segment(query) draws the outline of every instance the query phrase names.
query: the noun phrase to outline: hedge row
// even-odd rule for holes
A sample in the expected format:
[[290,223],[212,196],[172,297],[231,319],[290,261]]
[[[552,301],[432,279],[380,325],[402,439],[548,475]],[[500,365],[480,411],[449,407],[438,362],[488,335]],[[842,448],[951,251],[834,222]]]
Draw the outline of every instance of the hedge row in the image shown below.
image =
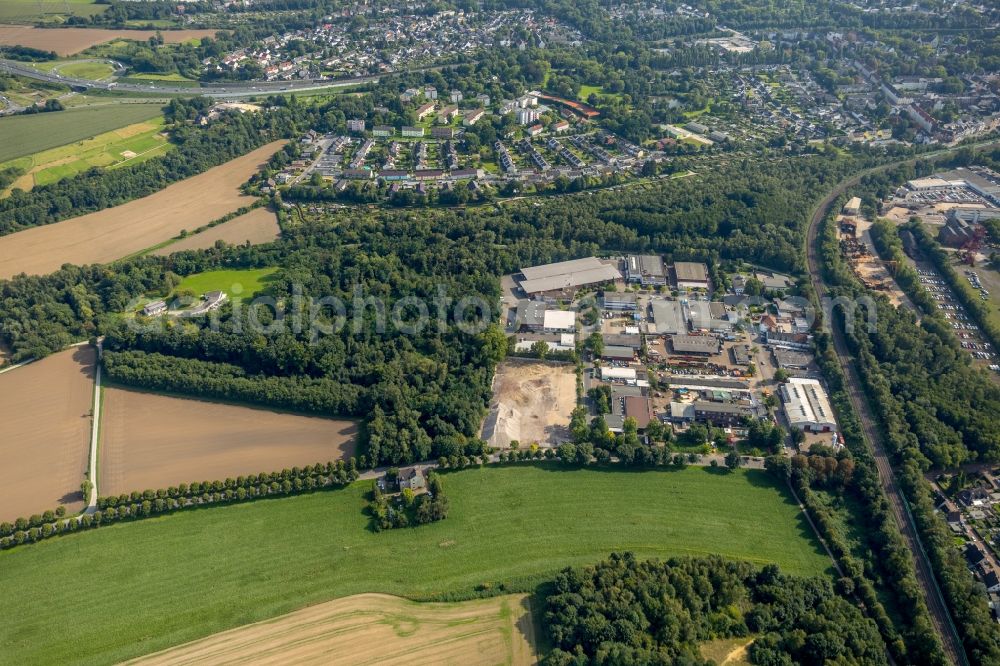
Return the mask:
[[50,512],[28,519],[20,518],[14,523],[0,523],[0,550],[38,541],[62,534],[127,520],[134,520],[201,506],[248,501],[260,498],[295,495],[333,487],[342,487],[357,479],[358,475],[354,459],[347,462],[340,461],[272,472],[214,481],[195,482],[165,489],[138,491],[118,496],[97,498],[98,509],[94,514],[58,520],[59,512]]

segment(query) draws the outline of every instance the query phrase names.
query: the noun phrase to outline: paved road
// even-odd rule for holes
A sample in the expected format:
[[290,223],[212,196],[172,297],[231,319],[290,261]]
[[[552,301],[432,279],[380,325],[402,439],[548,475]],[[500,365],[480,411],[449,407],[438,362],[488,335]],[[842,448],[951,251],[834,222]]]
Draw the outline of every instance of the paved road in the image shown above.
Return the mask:
[[0,59],[0,71],[38,80],[83,88],[140,93],[197,95],[225,99],[265,95],[281,92],[300,92],[350,86],[379,80],[379,76],[370,76],[317,83],[313,81],[269,82],[258,81],[243,83],[238,82],[214,85],[207,85],[187,87],[130,83],[119,83],[104,80],[100,81],[63,76],[53,73],[43,72],[16,61]]
[[[899,488],[879,431],[861,386],[861,380],[847,345],[844,330],[830,324],[835,349],[846,379],[848,397],[861,423],[865,441],[875,460],[881,484],[901,533],[914,559],[916,574],[938,635],[941,639],[946,655],[952,664],[967,664],[967,658],[951,619],[948,609],[939,592],[932,568],[922,549],[916,529],[909,519],[902,492]],[[849,188],[855,186],[863,176],[887,169],[897,164],[893,164],[864,171],[843,181],[827,194],[815,210],[810,220],[807,235],[807,260],[810,277],[818,298],[823,299],[827,294],[827,286],[824,281],[816,242],[820,224],[828,213],[833,202]],[[899,164],[917,160],[907,160]]]
[[26,107],[19,105],[9,98],[1,94],[0,95],[0,115],[16,114],[24,110]]

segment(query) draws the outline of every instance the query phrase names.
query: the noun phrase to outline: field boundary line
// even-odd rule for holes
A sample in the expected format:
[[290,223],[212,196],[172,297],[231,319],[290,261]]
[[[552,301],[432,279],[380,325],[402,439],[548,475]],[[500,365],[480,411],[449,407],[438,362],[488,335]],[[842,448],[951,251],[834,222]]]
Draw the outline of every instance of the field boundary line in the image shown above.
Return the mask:
[[19,362],[19,363],[0,368],[0,374],[6,373],[25,366],[30,364],[38,360],[37,358],[32,358],[25,361]]
[[99,431],[101,411],[102,366],[101,361],[102,351],[102,341],[98,340],[95,363],[95,380],[93,404],[88,476],[91,486],[90,499],[83,513],[92,514],[97,511],[98,483],[97,472],[97,462]]

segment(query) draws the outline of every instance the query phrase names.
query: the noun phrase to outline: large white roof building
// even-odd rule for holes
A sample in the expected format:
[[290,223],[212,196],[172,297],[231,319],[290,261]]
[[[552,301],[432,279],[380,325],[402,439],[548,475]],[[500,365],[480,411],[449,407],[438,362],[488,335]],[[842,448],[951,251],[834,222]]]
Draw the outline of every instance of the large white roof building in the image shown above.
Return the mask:
[[576,313],[572,311],[552,310],[546,310],[544,314],[544,319],[543,328],[547,331],[553,331],[558,332],[575,330],[576,318]]
[[579,259],[520,269],[524,279],[519,283],[525,293],[532,294],[571,289],[623,279],[620,271],[613,266],[605,263],[594,257]]
[[791,427],[814,432],[829,432],[836,431],[837,426],[828,396],[818,380],[805,378],[792,378],[780,388],[784,408]]

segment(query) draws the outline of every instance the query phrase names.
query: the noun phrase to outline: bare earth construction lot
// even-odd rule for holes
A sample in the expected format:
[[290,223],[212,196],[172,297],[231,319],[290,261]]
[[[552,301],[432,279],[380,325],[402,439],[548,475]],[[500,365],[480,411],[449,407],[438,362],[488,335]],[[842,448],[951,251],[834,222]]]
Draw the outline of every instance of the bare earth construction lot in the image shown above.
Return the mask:
[[[139,41],[145,41],[157,35],[159,31],[145,30],[116,30],[85,28],[39,28],[31,26],[0,24],[0,45],[18,45],[48,51],[54,51],[61,56],[69,56],[95,45],[121,38]],[[166,43],[173,44],[182,42],[195,38],[214,37],[217,30],[203,29],[201,30],[164,30],[160,33]]]
[[81,487],[88,464],[92,402],[94,387],[94,350],[88,346],[72,348],[23,367],[15,368],[0,375],[0,458],[0,521],[9,521],[65,505],[70,513],[83,509]]
[[240,245],[248,241],[252,244],[261,244],[276,240],[280,236],[280,231],[275,213],[265,208],[258,208],[222,224],[208,229],[201,233],[190,236],[153,251],[152,254],[162,256],[185,250],[206,249],[213,247],[216,241],[220,240],[233,245]]
[[57,270],[65,263],[80,265],[95,263],[106,263],[143,250],[177,235],[184,229],[192,230],[250,203],[251,198],[240,193],[238,188],[274,154],[284,142],[275,141],[241,157],[179,182],[149,196],[111,208],[45,226],[28,229],[0,238],[0,279],[9,278],[22,272],[30,274],[46,274]]
[[155,666],[187,664],[375,664],[529,664],[537,662],[527,595],[514,595],[454,603],[419,603],[384,594],[360,594],[313,606],[270,620],[224,632],[128,663]]
[[541,444],[556,444],[569,438],[568,428],[572,411],[576,405],[576,376],[572,365],[547,363],[510,359],[498,368],[494,383],[494,395],[490,410],[484,425],[482,435],[492,447],[506,448],[513,439],[523,445],[529,445],[534,442]]
[[354,455],[357,425],[354,421],[325,419],[106,387],[103,399],[98,477],[100,493],[106,495],[161,488],[196,481],[215,480],[337,460]]

